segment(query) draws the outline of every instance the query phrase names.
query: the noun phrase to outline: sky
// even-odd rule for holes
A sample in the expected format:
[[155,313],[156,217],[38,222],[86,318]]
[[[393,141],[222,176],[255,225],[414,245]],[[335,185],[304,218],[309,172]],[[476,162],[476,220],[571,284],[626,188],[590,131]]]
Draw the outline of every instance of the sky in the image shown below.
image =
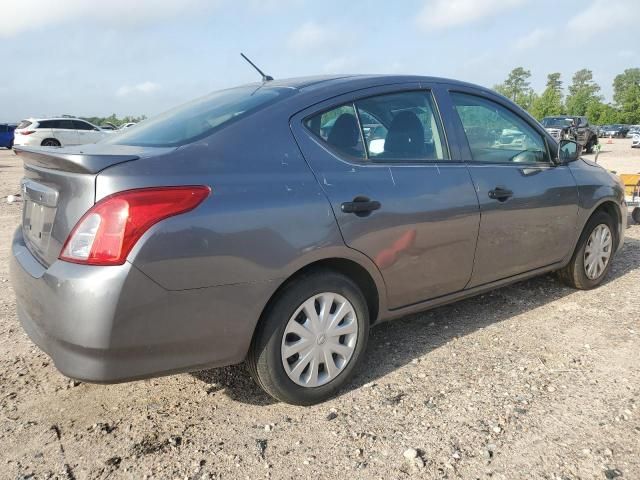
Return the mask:
[[637,24],[639,0],[319,0],[23,0],[3,2],[0,26],[0,121],[15,121],[32,116],[76,115],[80,116],[141,115],[151,116],[215,90],[259,80],[258,75],[238,55],[243,51],[267,73],[277,78],[334,73],[402,73],[449,77],[490,87],[503,81],[511,69],[520,65],[532,71],[531,85],[538,91],[544,89],[547,73],[561,72],[566,87],[577,69],[591,68],[606,100],[611,101],[613,77],[627,68],[640,67],[640,28]]

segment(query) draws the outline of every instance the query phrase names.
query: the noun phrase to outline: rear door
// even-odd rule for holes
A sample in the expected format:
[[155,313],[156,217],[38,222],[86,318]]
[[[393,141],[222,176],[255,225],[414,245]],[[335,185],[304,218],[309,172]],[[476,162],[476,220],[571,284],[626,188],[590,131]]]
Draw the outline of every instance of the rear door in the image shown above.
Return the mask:
[[506,102],[487,94],[461,88],[450,93],[463,149],[463,157],[467,162],[478,195],[481,213],[481,221],[473,274],[469,287],[473,287],[550,265],[560,261],[570,253],[577,228],[578,200],[577,186],[568,166],[554,165],[544,130],[533,121],[522,116]]
[[341,231],[347,245],[367,255],[379,268],[386,283],[389,307],[394,309],[463,289],[470,279],[479,221],[477,198],[467,168],[460,158],[457,148],[448,144],[439,112],[434,99],[432,85],[405,84],[367,89],[332,99],[297,114],[291,121],[292,130],[301,149],[329,200]]

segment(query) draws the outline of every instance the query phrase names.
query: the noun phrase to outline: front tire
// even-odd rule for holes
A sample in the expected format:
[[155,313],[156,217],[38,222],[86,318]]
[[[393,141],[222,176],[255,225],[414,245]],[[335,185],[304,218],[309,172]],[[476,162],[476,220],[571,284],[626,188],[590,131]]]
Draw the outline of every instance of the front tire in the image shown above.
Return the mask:
[[596,141],[593,138],[589,140],[585,148],[587,154],[589,154],[593,153],[595,144],[598,142]]
[[312,405],[326,400],[334,395],[350,378],[366,349],[369,330],[369,314],[366,301],[360,289],[351,279],[331,270],[319,270],[312,273],[303,275],[288,283],[265,313],[256,331],[247,360],[250,373],[261,388],[277,400],[296,405]]
[[615,221],[606,213],[601,211],[594,214],[589,220],[582,233],[573,256],[568,265],[558,272],[560,277],[565,284],[574,288],[586,290],[594,288],[600,285],[606,277],[611,267],[611,263],[615,250]]

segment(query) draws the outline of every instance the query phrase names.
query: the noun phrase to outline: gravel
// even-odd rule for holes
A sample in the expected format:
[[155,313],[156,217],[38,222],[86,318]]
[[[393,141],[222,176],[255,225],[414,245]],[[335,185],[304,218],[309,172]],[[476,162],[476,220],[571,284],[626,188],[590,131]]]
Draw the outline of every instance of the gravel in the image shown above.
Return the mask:
[[[14,297],[8,277],[9,240],[20,218],[20,202],[0,206],[0,479],[156,479],[280,479],[408,478],[465,479],[640,479],[640,226],[630,226],[623,250],[616,257],[610,277],[602,287],[588,292],[566,289],[551,274],[476,297],[373,328],[368,354],[354,381],[334,399],[316,407],[294,407],[272,401],[253,382],[241,366],[108,386],[72,382],[58,373],[50,359],[29,341],[17,322]],[[15,156],[0,150],[0,197],[17,193],[21,171]],[[606,146],[600,161],[615,170],[617,150],[631,157],[640,172],[640,150],[623,149],[622,139]]]

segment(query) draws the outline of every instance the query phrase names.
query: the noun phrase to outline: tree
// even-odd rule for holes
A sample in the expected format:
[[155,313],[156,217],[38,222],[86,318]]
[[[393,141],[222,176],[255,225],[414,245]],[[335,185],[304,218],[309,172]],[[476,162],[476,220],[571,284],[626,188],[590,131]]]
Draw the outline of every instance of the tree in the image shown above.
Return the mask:
[[566,107],[569,114],[579,116],[586,115],[588,108],[591,103],[600,103],[602,98],[599,94],[600,86],[593,81],[593,75],[591,71],[587,69],[582,69],[575,73],[572,79],[572,83],[569,87],[569,94],[567,97]]
[[614,93],[613,98],[616,105],[620,111],[620,123],[635,124],[640,123],[640,68],[626,69],[623,73],[616,76],[613,83]]
[[547,116],[559,115],[563,113],[565,109],[563,101],[561,74],[556,72],[548,75],[547,80],[546,88],[542,94],[533,101],[530,109],[530,113],[539,120]]
[[535,95],[530,86],[529,78],[531,77],[531,72],[521,67],[517,67],[512,70],[506,80],[501,84],[495,86],[494,89],[503,95],[509,98],[522,107],[526,109],[530,108],[533,102]]

